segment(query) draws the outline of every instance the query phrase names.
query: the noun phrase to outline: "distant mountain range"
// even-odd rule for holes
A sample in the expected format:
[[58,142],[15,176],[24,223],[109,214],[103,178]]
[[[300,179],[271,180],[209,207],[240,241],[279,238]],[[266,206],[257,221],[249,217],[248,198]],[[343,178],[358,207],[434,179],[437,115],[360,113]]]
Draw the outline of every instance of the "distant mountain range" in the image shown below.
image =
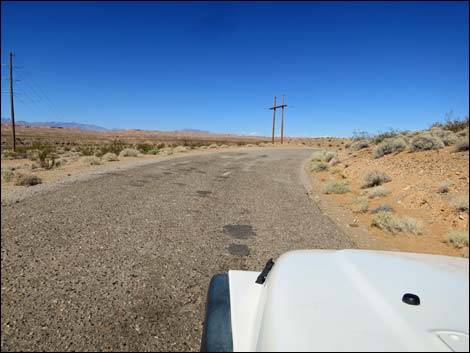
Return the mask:
[[[89,124],[84,124],[72,122],[37,122],[19,121],[15,121],[15,125],[30,126],[41,126],[61,128],[73,128],[90,131],[116,131],[119,129],[108,129],[100,126]],[[11,119],[2,118],[1,121],[2,124],[11,124]]]
[[[74,128],[89,131],[104,131],[102,132],[111,131],[118,131],[123,129],[110,129],[95,125],[91,124],[85,124],[73,122],[57,122],[53,121],[49,122],[33,122],[23,121],[15,121],[15,125],[22,126],[40,126],[60,128]],[[196,134],[211,134],[211,132],[203,130],[186,128],[179,130],[173,130],[177,133]],[[1,124],[11,124],[11,119],[1,118]]]

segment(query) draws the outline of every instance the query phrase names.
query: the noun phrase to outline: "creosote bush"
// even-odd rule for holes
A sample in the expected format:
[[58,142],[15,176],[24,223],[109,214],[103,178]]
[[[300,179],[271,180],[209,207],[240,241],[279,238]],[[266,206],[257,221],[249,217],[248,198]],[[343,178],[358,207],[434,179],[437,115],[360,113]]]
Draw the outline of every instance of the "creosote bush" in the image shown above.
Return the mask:
[[391,179],[386,173],[381,171],[373,170],[374,171],[367,172],[364,176],[362,187],[363,188],[368,188],[376,186],[379,186],[383,184],[391,181]]
[[414,152],[418,151],[431,150],[437,150],[442,148],[445,146],[441,139],[430,134],[426,132],[425,133],[421,133],[412,138],[410,142],[411,146],[411,150]]

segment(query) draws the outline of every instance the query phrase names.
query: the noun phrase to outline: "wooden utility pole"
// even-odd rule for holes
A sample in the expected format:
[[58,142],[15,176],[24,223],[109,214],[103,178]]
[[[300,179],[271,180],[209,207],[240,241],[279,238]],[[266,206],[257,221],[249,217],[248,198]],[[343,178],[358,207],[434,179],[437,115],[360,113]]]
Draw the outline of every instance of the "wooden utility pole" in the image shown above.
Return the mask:
[[13,54],[11,51],[9,54],[10,80],[10,97],[11,117],[12,134],[13,140],[13,151],[16,151],[16,138],[15,127],[14,112],[14,108],[13,87],[13,65],[12,60]]
[[274,144],[275,134],[275,125],[276,109],[276,95],[274,98],[274,104],[272,110],[273,108],[273,114],[272,131],[272,144]]
[[282,111],[281,128],[281,141],[280,139],[281,144],[283,144],[284,128],[284,106],[285,108],[284,101],[284,95],[282,95],[282,103],[281,107]]
[[274,145],[275,127],[275,123],[276,109],[281,108],[282,110],[282,114],[281,133],[281,144],[283,143],[283,139],[284,121],[284,108],[288,106],[284,104],[284,94],[282,97],[282,105],[276,106],[276,97],[274,97],[274,103],[273,107],[270,108],[268,108],[273,110],[273,118],[272,137],[272,142]]

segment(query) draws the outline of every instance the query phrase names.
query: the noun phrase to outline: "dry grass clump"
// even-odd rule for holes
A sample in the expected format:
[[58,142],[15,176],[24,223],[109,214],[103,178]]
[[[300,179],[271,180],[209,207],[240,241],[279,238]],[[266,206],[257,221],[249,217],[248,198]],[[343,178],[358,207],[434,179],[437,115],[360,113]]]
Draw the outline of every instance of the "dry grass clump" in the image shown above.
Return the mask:
[[451,188],[452,184],[450,181],[443,181],[439,186],[437,190],[438,193],[448,193],[450,190],[450,186]]
[[10,182],[13,180],[14,174],[13,170],[9,168],[2,168],[1,170],[1,174],[2,180],[6,182]]
[[171,155],[173,154],[173,148],[169,147],[164,147],[166,148],[162,148],[159,152],[160,155],[166,155],[164,156]]
[[35,175],[29,174],[16,174],[14,179],[14,184],[17,186],[32,186],[37,185],[42,183],[42,182],[41,178]]
[[321,150],[313,153],[311,157],[311,161],[316,162],[323,162],[327,163],[331,161],[333,158],[337,158],[337,153],[333,151],[325,150]]
[[82,162],[87,165],[100,165],[101,163],[101,159],[95,156],[87,156],[82,159]]
[[385,155],[397,152],[401,152],[407,150],[408,144],[403,137],[398,137],[396,138],[389,138],[385,139],[374,148],[373,153],[373,158],[379,158]]
[[388,212],[393,213],[394,211],[394,209],[388,204],[382,204],[370,211],[371,214],[376,214],[382,212]]
[[137,157],[139,155],[139,151],[137,149],[131,148],[124,148],[119,154],[120,157]]
[[391,181],[391,178],[384,172],[376,170],[375,170],[367,172],[364,176],[362,188],[368,188],[376,186],[379,186],[383,184]]
[[364,195],[371,199],[376,199],[384,197],[390,194],[390,190],[382,186],[379,186],[372,188],[364,192]]
[[337,182],[330,178],[325,184],[323,190],[324,194],[342,194],[346,193],[350,191],[349,187],[346,182]]
[[410,143],[411,145],[411,149],[413,152],[427,150],[435,150],[443,148],[445,146],[441,139],[437,137],[431,135],[430,133],[425,132],[419,134],[412,138]]
[[189,148],[185,146],[178,146],[174,148],[174,152],[177,153],[181,153],[188,152]]
[[465,197],[459,197],[453,200],[452,203],[453,207],[458,211],[464,212],[468,212],[469,210],[469,197],[467,196]]
[[354,197],[351,201],[351,209],[356,213],[365,213],[368,211],[369,207],[369,199],[365,197]]
[[316,162],[312,162],[310,166],[310,171],[319,172],[323,171],[327,171],[329,169],[329,165],[328,164],[324,162],[319,162],[320,161]]
[[218,148],[218,145],[216,144],[212,144],[207,147],[210,149]]
[[452,245],[456,248],[461,248],[468,247],[469,245],[469,232],[467,231],[461,231],[453,230],[448,233],[445,242],[446,242]]
[[379,212],[372,218],[371,225],[385,231],[390,233],[395,234],[402,232],[406,232],[416,234],[422,234],[422,224],[418,221],[412,218],[406,217],[400,218],[396,216],[389,212]]
[[104,158],[102,159],[109,162],[114,161],[119,161],[118,155],[112,152],[107,152],[109,153],[104,154],[102,158]]
[[470,151],[469,150],[469,139],[468,134],[467,136],[458,140],[455,146],[455,151],[460,152]]

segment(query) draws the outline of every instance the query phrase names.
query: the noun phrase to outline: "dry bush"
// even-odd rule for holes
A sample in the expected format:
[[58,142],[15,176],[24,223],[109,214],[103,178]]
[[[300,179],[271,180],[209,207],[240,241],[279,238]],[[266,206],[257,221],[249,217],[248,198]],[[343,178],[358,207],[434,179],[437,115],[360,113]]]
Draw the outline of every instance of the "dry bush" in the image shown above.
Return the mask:
[[413,152],[427,150],[435,150],[443,148],[445,146],[441,139],[430,134],[426,132],[417,135],[411,139],[411,149]]
[[445,130],[439,127],[435,127],[429,130],[429,131],[431,135],[439,139],[443,142],[445,146],[449,146],[455,144],[457,141],[457,135],[453,132],[449,130]]
[[325,184],[323,190],[324,194],[342,194],[346,193],[350,191],[349,187],[346,182],[337,182],[332,179],[329,179]]
[[394,234],[402,232],[407,232],[415,234],[422,234],[422,224],[418,221],[410,217],[406,217],[400,218],[396,216],[389,212],[379,212],[373,217],[371,222],[372,226],[376,227],[383,230]]
[[212,144],[207,147],[210,149],[218,148],[218,145],[216,144]]
[[140,143],[136,145],[136,149],[140,152],[144,154],[148,154],[154,147],[153,145],[146,143]]
[[120,157],[135,157],[139,156],[139,151],[137,149],[129,148],[124,148],[119,154]]
[[456,152],[460,152],[469,151],[469,139],[468,134],[467,136],[458,140],[455,146],[455,150]]
[[82,159],[82,162],[87,165],[100,165],[101,163],[101,159],[95,156],[87,156]]
[[337,159],[337,153],[333,151],[325,150],[321,150],[313,153],[311,157],[311,161],[325,162],[327,163],[331,161],[332,159],[336,157]]
[[408,145],[406,141],[403,137],[399,137],[395,138],[389,138],[385,139],[374,148],[373,153],[373,158],[379,158],[385,155],[397,152],[401,152],[407,149]]
[[14,173],[12,169],[10,168],[2,168],[1,170],[1,174],[2,180],[6,182],[10,182],[12,181],[14,177]]
[[448,193],[450,190],[450,186],[451,188],[452,184],[450,181],[443,181],[439,186],[437,190],[438,193]]
[[18,186],[33,186],[39,184],[43,183],[42,182],[41,178],[35,175],[27,174],[16,174],[14,179],[14,184]]
[[173,148],[169,147],[164,147],[166,148],[162,148],[159,152],[160,155],[172,155],[173,153]]
[[253,144],[246,144],[245,147],[251,147],[249,148],[254,147],[256,146]]
[[223,144],[219,147],[224,148],[228,148],[229,146],[225,144]]
[[371,199],[375,199],[384,197],[390,194],[390,191],[386,188],[382,186],[378,186],[373,188],[372,188],[364,192],[364,195]]
[[368,140],[359,140],[350,144],[345,148],[348,148],[354,151],[358,151],[359,150],[364,149],[370,146],[370,141]]
[[364,176],[363,181],[362,188],[371,188],[369,187],[379,186],[383,184],[391,181],[391,178],[384,172],[376,170],[375,170],[367,172]]
[[468,212],[469,210],[469,197],[467,196],[465,197],[459,197],[453,200],[452,203],[453,207],[458,211],[463,212]]
[[368,211],[369,207],[369,202],[368,198],[364,197],[354,197],[351,201],[351,209],[356,213],[365,213]]
[[329,165],[334,166],[338,165],[340,162],[339,158],[336,156],[332,158],[328,163]]
[[119,161],[118,155],[112,152],[107,152],[107,153],[103,155],[102,159],[108,162],[115,161]]
[[319,172],[323,171],[327,171],[329,168],[328,164],[323,162],[312,162],[310,167],[310,171]]
[[382,212],[388,212],[393,213],[394,211],[394,209],[388,204],[382,204],[370,211],[370,213],[375,214]]
[[453,230],[448,233],[446,238],[446,242],[453,245],[453,246],[457,248],[461,248],[468,247],[469,245],[469,232],[467,231],[461,231]]
[[189,148],[184,146],[177,146],[176,148],[175,146],[174,152],[177,153],[181,153],[188,152]]

